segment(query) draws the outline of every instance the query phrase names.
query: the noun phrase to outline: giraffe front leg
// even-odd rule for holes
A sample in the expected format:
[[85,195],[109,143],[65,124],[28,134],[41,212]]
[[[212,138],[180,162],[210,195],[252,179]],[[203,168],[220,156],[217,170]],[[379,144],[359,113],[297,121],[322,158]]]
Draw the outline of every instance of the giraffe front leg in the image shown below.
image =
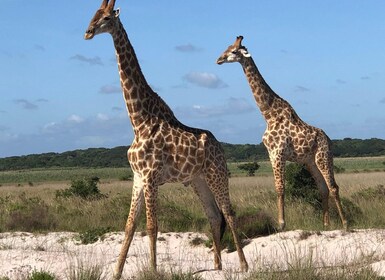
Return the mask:
[[137,224],[137,219],[143,204],[143,190],[141,182],[138,180],[139,176],[134,176],[134,182],[132,194],[131,203],[130,209],[125,228],[125,236],[122,245],[115,271],[114,276],[114,280],[120,279],[122,274],[127,255],[130,245],[132,241]]
[[155,272],[157,267],[156,254],[156,245],[158,229],[157,220],[157,186],[151,184],[147,184],[144,190],[146,209],[147,231],[150,241],[150,257],[151,267]]
[[280,230],[283,231],[285,228],[284,202],[284,196],[285,184],[284,180],[285,174],[285,161],[280,158],[276,158],[272,163],[273,173],[274,175],[275,185],[277,196],[278,219],[278,225]]

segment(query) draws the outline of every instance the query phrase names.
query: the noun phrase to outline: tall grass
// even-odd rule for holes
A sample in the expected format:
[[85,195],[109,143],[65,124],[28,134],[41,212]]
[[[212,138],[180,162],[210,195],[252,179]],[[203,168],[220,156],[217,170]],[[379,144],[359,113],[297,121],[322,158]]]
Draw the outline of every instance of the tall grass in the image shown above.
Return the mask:
[[[42,183],[31,186],[24,186],[18,187],[6,186],[0,187],[0,231],[16,230],[37,231],[71,231],[84,232],[88,230],[101,228],[116,231],[123,230],[127,217],[130,205],[132,182],[102,180],[99,187],[101,192],[105,197],[93,200],[87,200],[77,197],[55,197],[55,191],[69,187],[67,183]],[[209,232],[209,227],[201,205],[191,188],[176,184],[167,184],[159,188],[159,229],[164,232],[171,231],[192,231]],[[385,172],[374,172],[370,173],[337,174],[337,181],[340,185],[341,196],[351,199],[363,214],[355,220],[354,227],[360,228],[385,227],[385,204],[383,199],[368,199],[354,195],[368,188],[373,188],[385,182]],[[272,176],[257,176],[255,177],[235,177],[230,179],[230,193],[232,202],[238,214],[255,211],[252,215],[261,212],[266,216],[271,217],[274,224],[277,210],[274,184]],[[298,201],[286,199],[287,229],[297,229],[318,230],[322,229],[320,209],[316,209],[308,204]],[[138,231],[145,230],[145,216],[142,210]],[[332,215],[332,224],[331,229],[341,227],[338,217]],[[334,201],[330,200],[330,205],[334,206]]]
[[[84,199],[77,197],[56,197],[56,191],[69,187],[69,183],[41,183],[30,186],[0,186],[0,231],[70,231],[79,232],[85,243],[102,238],[105,231],[123,231],[130,205],[132,182],[104,179],[99,185],[101,193],[105,195],[99,199]],[[273,177],[268,175],[251,177],[234,177],[230,179],[230,193],[232,202],[239,218],[239,223],[244,233],[243,237],[248,238],[257,235],[263,235],[263,231],[249,233],[247,227],[251,219],[267,221],[268,232],[274,232],[275,218],[277,213]],[[385,172],[373,172],[369,173],[349,173],[337,174],[336,178],[341,190],[341,196],[350,199],[363,212],[355,218],[354,228],[385,228],[385,191],[383,185],[385,181]],[[208,223],[198,199],[190,187],[185,187],[179,184],[167,184],[159,188],[159,230],[163,232],[176,231],[209,232]],[[262,279],[343,279],[381,279],[365,266],[365,262],[354,267],[315,267],[310,260],[303,259],[302,262],[291,262],[288,270],[284,271],[260,270],[256,268],[243,278],[236,274],[231,273],[224,279]],[[323,229],[321,218],[321,209],[317,209],[305,202],[286,199],[287,228],[317,231]],[[70,270],[67,279],[105,279],[103,268],[97,265]],[[196,274],[177,272],[154,274],[144,269],[134,278],[143,280],[152,279],[202,279]],[[338,216],[332,214],[331,229],[342,229]],[[145,216],[143,210],[137,231],[145,231]],[[24,276],[23,280],[30,276]],[[335,203],[330,201],[331,206]]]

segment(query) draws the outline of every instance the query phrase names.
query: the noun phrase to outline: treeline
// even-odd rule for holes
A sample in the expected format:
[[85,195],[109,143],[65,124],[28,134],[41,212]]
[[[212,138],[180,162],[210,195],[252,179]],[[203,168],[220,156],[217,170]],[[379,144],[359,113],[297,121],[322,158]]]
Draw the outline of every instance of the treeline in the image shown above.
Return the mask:
[[[35,154],[24,156],[20,156],[0,158],[0,171],[11,170],[18,170],[35,168],[68,167],[124,167],[128,166],[127,157],[127,152],[128,146],[120,146],[111,149],[103,148],[91,148],[84,150],[77,150],[60,153],[53,153]],[[375,138],[362,140],[356,139],[346,138],[342,140],[333,140],[333,153],[335,157],[353,157],[376,156],[385,155],[385,140]],[[222,143],[228,161],[233,162],[268,160],[268,154],[266,149],[263,144],[236,144]]]

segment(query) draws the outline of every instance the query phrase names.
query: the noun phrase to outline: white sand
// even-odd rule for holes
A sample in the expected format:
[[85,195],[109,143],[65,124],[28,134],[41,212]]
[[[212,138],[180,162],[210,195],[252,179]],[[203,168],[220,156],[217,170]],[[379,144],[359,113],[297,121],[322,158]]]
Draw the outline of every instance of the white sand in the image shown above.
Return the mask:
[[[291,266],[298,266],[298,262],[305,265],[312,261],[313,266],[333,266],[352,265],[356,263],[364,264],[371,267],[378,275],[385,276],[385,230],[374,230],[355,230],[354,232],[330,231],[317,232],[291,231],[253,239],[244,249],[245,254],[251,270],[262,269],[284,270]],[[81,245],[76,240],[77,234],[64,232],[44,234],[19,233],[0,233],[0,276],[7,276],[14,280],[35,270],[40,270],[52,272],[60,279],[65,279],[71,269],[79,265],[86,267],[96,265],[102,268],[107,279],[112,279],[112,273],[120,249],[123,233],[109,233],[104,240],[88,245]],[[195,233],[164,233],[158,235],[157,250],[158,267],[167,270],[190,272],[196,272],[204,279],[225,279],[227,275],[240,276],[236,279],[242,279],[243,274],[238,272],[239,266],[237,252],[228,253],[222,252],[223,271],[213,271],[213,253],[203,245],[193,247],[189,242],[196,237],[207,239],[206,235]],[[124,271],[123,279],[130,279],[138,270],[148,267],[148,237],[142,237],[138,232],[135,236],[129,252]]]

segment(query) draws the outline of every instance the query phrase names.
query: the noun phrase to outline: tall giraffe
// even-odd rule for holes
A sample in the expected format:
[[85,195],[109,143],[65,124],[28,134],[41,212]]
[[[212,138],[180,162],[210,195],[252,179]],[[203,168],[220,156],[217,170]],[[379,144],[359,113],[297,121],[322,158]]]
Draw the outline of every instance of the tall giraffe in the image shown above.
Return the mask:
[[243,36],[238,36],[234,44],[228,47],[224,53],[217,60],[217,64],[237,62],[241,64],[254,96],[256,102],[261,112],[267,123],[267,127],[263,137],[263,142],[268,151],[273,170],[276,190],[277,194],[278,218],[279,227],[283,230],[285,226],[284,210],[285,166],[286,161],[294,161],[305,165],[312,175],[316,182],[322,197],[323,219],[324,226],[329,226],[329,219],[328,200],[330,192],[335,201],[344,228],[347,228],[347,223],[342,210],[339,194],[339,188],[334,178],[333,167],[333,157],[328,136],[320,129],[309,125],[302,120],[288,102],[276,94],[264,80],[246,47],[242,45]]
[[248,266],[240,242],[237,231],[234,212],[231,207],[228,186],[228,173],[223,149],[212,133],[206,130],[189,127],[179,122],[170,108],[149,86],[140,68],[137,57],[119,18],[119,9],[114,10],[115,0],[103,0],[101,6],[93,17],[85,34],[85,39],[91,39],[98,34],[109,32],[112,36],[116,52],[121,84],[126,105],[134,132],[134,140],[128,151],[128,159],[134,174],[134,178],[131,205],[125,229],[125,235],[115,272],[115,279],[120,279],[125,261],[137,224],[138,215],[144,200],[146,209],[147,231],[150,241],[150,258],[152,269],[156,270],[156,242],[158,229],[157,220],[157,203],[158,187],[167,182],[180,182],[186,185],[191,185],[201,201],[211,227],[214,243],[214,264],[216,269],[222,269],[220,253],[220,240],[227,222],[232,233],[239,257],[242,270],[247,270]]

